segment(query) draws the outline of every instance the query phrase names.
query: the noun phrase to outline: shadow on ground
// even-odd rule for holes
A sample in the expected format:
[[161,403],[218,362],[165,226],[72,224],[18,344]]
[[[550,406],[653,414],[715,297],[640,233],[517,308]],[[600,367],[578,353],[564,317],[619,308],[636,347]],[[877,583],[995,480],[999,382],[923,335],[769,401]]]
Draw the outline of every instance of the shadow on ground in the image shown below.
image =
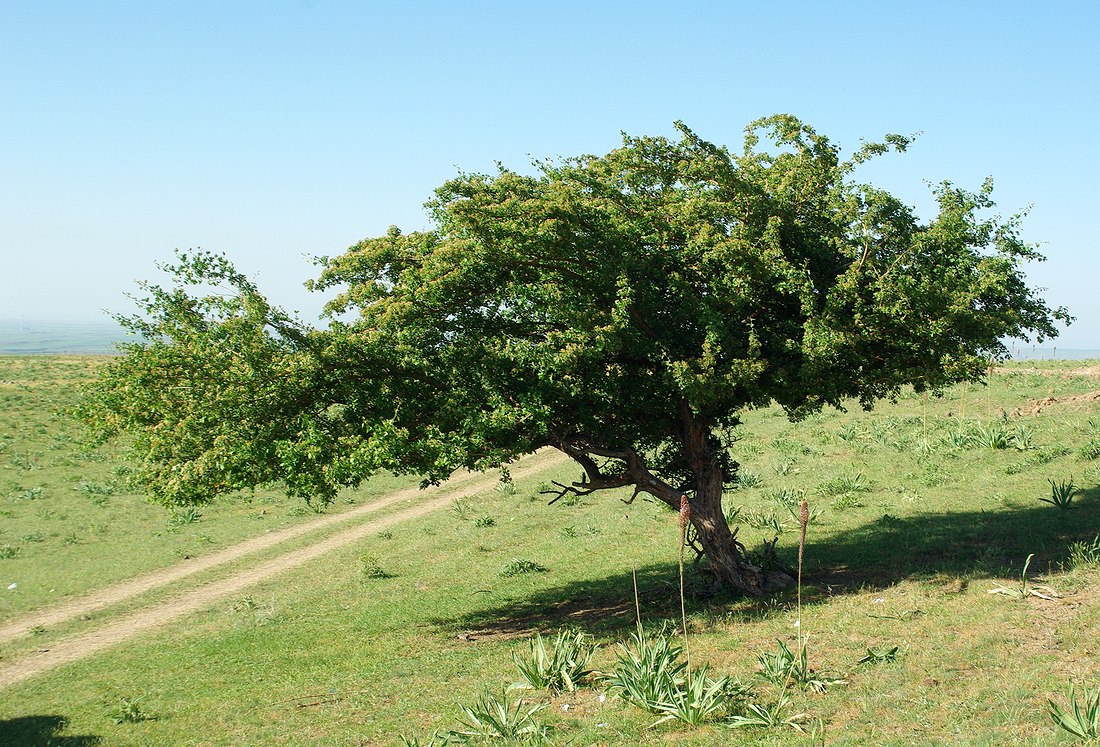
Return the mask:
[[[842,594],[863,593],[888,587],[904,580],[943,580],[1018,577],[1029,554],[1035,555],[1029,571],[1032,577],[1068,568],[1072,544],[1092,541],[1100,531],[1100,486],[1081,491],[1068,511],[1041,503],[1033,507],[947,513],[932,513],[900,518],[887,513],[857,528],[814,541],[815,527],[810,526],[804,581],[810,602]],[[562,627],[576,627],[597,636],[620,637],[634,627],[636,614],[631,571],[610,576],[582,580],[533,593],[530,597],[456,618],[435,620],[443,629],[467,631],[482,636],[518,637]],[[678,567],[675,562],[649,564],[636,570],[642,618],[648,621],[679,618]],[[712,592],[703,574],[695,573],[688,583],[693,592],[688,611],[726,614],[733,603],[744,618],[763,618],[784,610],[793,590],[765,599],[740,599],[728,594]],[[779,547],[783,562],[795,566],[796,547]]]
[[40,716],[29,716],[0,720],[0,745],[9,745],[23,747],[90,747],[102,744],[102,738],[98,736],[61,735],[67,726],[67,718],[55,715],[42,715]]

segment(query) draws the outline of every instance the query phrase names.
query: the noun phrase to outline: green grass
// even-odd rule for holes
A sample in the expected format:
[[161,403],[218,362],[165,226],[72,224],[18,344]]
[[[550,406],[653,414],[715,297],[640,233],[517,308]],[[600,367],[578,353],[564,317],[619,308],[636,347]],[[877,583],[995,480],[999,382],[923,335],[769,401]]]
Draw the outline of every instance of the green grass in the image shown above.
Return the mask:
[[[1022,365],[994,377],[988,387],[958,387],[933,400],[910,394],[871,413],[827,411],[794,426],[774,408],[746,413],[738,457],[746,471],[764,477],[764,489],[737,487],[728,498],[745,511],[791,518],[775,496],[804,494],[819,513],[808,531],[801,629],[809,636],[809,667],[849,681],[821,693],[792,691],[788,713],[820,719],[829,745],[1047,745],[1059,742],[1048,713],[1048,698],[1063,701],[1071,680],[1082,690],[1100,685],[1100,572],[1079,558],[1100,531],[1100,467],[1079,448],[1100,436],[1100,406],[1089,400],[1046,408],[1040,415],[1011,415],[1030,401],[1100,390],[1100,379],[1062,374],[1081,363]],[[106,745],[399,744],[402,732],[427,741],[433,729],[458,729],[464,706],[521,679],[512,657],[536,631],[581,630],[601,644],[589,666],[604,673],[614,669],[616,645],[636,630],[631,567],[637,567],[640,609],[646,629],[679,625],[676,519],[671,511],[641,498],[628,507],[610,495],[548,508],[537,490],[541,479],[575,479],[577,469],[516,481],[514,493],[489,488],[450,509],[387,530],[139,639],[3,690],[0,700],[0,742],[90,744],[93,736]],[[58,399],[92,364],[74,359],[0,359],[10,370],[27,370],[21,410],[2,412],[0,460],[22,454],[0,478],[18,476],[18,491],[2,496],[2,544],[19,548],[17,557],[0,560],[0,582],[19,569],[51,579],[55,561],[70,574],[68,594],[107,582],[80,562],[111,570],[115,578],[171,563],[199,532],[226,544],[290,520],[291,501],[229,502],[203,509],[201,517],[169,530],[169,513],[125,492],[110,494],[102,507],[74,484],[110,485],[117,456],[79,457],[68,441],[52,451],[45,447],[73,427],[48,413],[46,395]],[[650,727],[655,716],[609,696],[598,685],[552,696],[520,691],[531,703],[549,703],[535,718],[550,725],[553,744],[806,745],[809,737],[789,729],[727,731],[718,725]],[[751,601],[711,594],[706,579],[689,574],[688,620],[693,667],[708,664],[710,675],[752,680],[759,655],[795,641],[794,592]],[[1010,430],[1026,424],[1031,451],[952,442],[952,433],[1005,423]],[[1060,598],[1011,600],[987,593],[998,585],[1019,585],[1022,562],[1033,553],[1028,578],[1056,590]],[[1054,482],[1072,477],[1079,490],[1071,512],[1043,503]],[[114,511],[93,543],[79,532],[85,516]],[[64,632],[44,631],[0,652],[6,660]],[[751,550],[775,533],[745,525],[737,537]],[[780,534],[778,553],[793,567],[798,532]],[[148,719],[117,722],[121,704],[136,704]],[[904,655],[868,666],[861,658],[898,646]],[[501,574],[519,564],[539,572]],[[64,543],[75,531],[83,544]],[[41,465],[24,471],[19,460]]]
[[[10,546],[15,559],[0,558],[0,581],[4,587],[16,582],[16,590],[0,595],[0,623],[35,609],[110,583],[210,553],[266,531],[303,523],[316,515],[301,502],[274,491],[259,491],[240,500],[226,501],[197,511],[184,509],[175,513],[149,503],[126,484],[129,469],[120,446],[111,446],[88,453],[80,450],[81,429],[63,411],[73,403],[77,384],[88,379],[103,359],[94,357],[0,356],[0,546]],[[368,499],[415,482],[384,476],[332,505],[327,511],[340,512]]]

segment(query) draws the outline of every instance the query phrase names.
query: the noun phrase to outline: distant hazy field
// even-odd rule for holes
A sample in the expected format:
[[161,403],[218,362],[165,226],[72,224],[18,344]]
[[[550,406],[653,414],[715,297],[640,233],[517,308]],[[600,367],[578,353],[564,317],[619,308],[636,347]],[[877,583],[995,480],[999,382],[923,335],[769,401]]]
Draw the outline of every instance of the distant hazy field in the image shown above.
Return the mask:
[[66,322],[30,320],[0,320],[0,354],[99,354],[115,352],[115,344],[127,336],[113,321]]

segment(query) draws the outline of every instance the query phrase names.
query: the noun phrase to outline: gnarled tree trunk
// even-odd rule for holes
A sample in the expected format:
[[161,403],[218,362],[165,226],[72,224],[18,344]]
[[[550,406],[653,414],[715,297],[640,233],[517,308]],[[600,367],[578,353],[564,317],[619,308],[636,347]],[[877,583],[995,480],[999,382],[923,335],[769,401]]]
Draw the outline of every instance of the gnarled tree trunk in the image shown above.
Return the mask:
[[694,415],[684,401],[680,403],[683,442],[688,460],[695,477],[695,496],[689,500],[692,523],[709,569],[723,587],[741,592],[751,596],[759,596],[786,586],[792,581],[790,575],[778,568],[764,570],[748,562],[727,523],[722,507],[722,495],[726,476],[719,461],[716,447],[708,422]]
[[721,506],[722,494],[722,481],[720,477],[699,484],[693,498],[689,500],[692,522],[709,570],[724,588],[735,590],[750,596],[760,596],[787,586],[793,581],[790,575],[778,568],[764,570],[750,563],[744,556],[727,523]]

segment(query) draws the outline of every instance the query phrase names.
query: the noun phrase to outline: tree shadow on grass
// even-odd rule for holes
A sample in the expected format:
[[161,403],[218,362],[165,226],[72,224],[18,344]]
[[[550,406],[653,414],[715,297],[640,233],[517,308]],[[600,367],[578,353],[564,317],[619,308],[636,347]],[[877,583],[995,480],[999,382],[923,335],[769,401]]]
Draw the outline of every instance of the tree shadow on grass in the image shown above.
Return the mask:
[[905,579],[974,578],[1018,575],[1028,555],[1035,554],[1031,572],[1036,574],[1067,569],[1071,546],[1077,541],[1091,541],[1100,531],[1100,486],[1080,491],[1068,511],[1038,501],[1031,507],[921,514],[900,519],[887,512],[874,521],[807,546],[808,570],[805,580],[841,593],[886,587]]
[[[1039,502],[1034,507],[924,514],[900,518],[887,513],[858,527],[815,540],[824,533],[809,527],[803,583],[809,603],[840,594],[862,593],[886,588],[904,580],[937,580],[1018,577],[1027,555],[1035,553],[1030,572],[1033,576],[1069,567],[1070,548],[1077,541],[1091,542],[1100,530],[1100,486],[1080,491],[1069,511]],[[600,637],[620,637],[634,628],[636,617],[633,577],[629,571],[604,577],[577,580],[565,585],[535,592],[527,598],[449,619],[434,620],[441,627],[487,637],[520,637],[563,627],[575,627]],[[722,593],[708,593],[706,581],[695,573],[689,584],[689,612],[727,615],[733,610],[742,619],[758,619],[785,612],[794,589],[764,599],[745,599]],[[642,620],[679,619],[678,564],[665,562],[636,569]],[[780,547],[781,559],[792,568],[796,563],[796,547]]]
[[24,747],[91,747],[102,744],[102,738],[98,736],[61,735],[67,726],[67,718],[56,715],[35,715],[0,720],[0,744]]

